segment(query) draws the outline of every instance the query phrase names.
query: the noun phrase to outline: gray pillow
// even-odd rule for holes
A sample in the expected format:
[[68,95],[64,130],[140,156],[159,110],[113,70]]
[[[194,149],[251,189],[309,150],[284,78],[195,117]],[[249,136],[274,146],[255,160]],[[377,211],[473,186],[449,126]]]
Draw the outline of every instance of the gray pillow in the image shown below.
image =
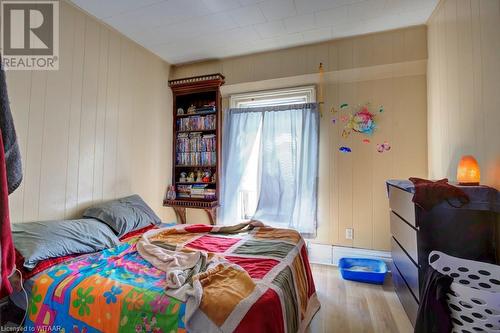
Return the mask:
[[147,204],[142,199],[139,195],[133,195],[123,198],[114,200],[96,205],[85,210],[82,216],[95,218],[109,225],[116,233],[119,238],[129,232],[152,225],[156,225],[161,224],[161,220]]
[[114,247],[120,244],[119,240],[110,228],[99,221],[94,219],[80,219],[76,220],[67,220],[21,223],[16,223],[12,224],[12,231],[14,244],[16,248],[24,257],[24,268],[33,269],[39,261],[52,258],[73,254],[79,254],[96,252],[105,249]]

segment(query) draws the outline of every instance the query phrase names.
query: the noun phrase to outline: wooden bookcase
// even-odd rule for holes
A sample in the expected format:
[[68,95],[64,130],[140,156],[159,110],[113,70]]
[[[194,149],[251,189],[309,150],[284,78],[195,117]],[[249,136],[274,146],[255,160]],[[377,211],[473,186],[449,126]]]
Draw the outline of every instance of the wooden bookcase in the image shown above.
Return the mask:
[[[221,99],[220,88],[224,83],[225,78],[221,73],[173,80],[169,80],[169,86],[172,90],[173,96],[173,144],[172,183],[176,189],[177,196],[175,200],[164,200],[164,206],[172,207],[181,223],[186,223],[186,208],[202,209],[207,213],[211,224],[215,224],[217,209],[219,205],[219,183],[221,152]],[[198,177],[199,172],[204,175],[203,180]],[[194,178],[190,177],[190,173],[194,173]],[[207,180],[207,173],[211,174]]]

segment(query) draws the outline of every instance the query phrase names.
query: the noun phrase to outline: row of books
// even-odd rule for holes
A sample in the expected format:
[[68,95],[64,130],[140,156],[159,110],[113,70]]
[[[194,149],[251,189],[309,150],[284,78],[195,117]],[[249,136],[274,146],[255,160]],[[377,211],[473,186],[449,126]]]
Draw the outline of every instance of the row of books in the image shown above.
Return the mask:
[[202,152],[176,153],[176,165],[195,166],[215,166],[217,162],[216,152],[211,151],[209,152]]
[[216,126],[216,116],[213,114],[203,116],[196,116],[181,118],[177,120],[177,127],[179,131],[203,130],[215,130]]
[[178,153],[199,152],[214,152],[216,149],[217,143],[215,134],[209,134],[203,135],[199,132],[195,132],[193,133],[179,133],[177,137],[176,150]]
[[177,198],[185,198],[210,199],[216,199],[216,190],[211,188],[207,188],[208,185],[202,184],[195,184],[191,185],[177,185]]

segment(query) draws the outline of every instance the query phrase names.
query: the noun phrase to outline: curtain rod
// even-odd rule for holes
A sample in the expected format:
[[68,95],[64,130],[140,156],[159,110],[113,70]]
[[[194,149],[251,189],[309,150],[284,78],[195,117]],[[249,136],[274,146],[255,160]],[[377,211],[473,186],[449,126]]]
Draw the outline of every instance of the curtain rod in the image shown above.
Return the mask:
[[255,112],[283,111],[298,110],[305,109],[310,109],[313,111],[318,111],[318,103],[304,103],[300,104],[281,105],[271,106],[254,107],[242,108],[229,108],[228,111],[232,113]]

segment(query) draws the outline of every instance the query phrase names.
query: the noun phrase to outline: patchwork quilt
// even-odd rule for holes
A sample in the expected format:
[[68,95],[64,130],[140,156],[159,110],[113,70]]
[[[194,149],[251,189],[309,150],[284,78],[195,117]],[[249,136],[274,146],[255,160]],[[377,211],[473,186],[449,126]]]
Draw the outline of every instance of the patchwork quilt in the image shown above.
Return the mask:
[[152,265],[138,253],[136,246],[141,235],[127,240],[120,246],[53,267],[36,278],[29,303],[26,331],[51,331],[80,333],[105,332],[186,332],[188,327],[189,332],[303,332],[319,307],[304,241],[298,233],[291,230],[266,227],[237,226],[227,227],[200,225],[180,225],[173,228],[157,230],[153,241],[166,249],[185,252],[200,251],[206,253],[209,259],[217,258],[219,263],[192,273],[187,281],[194,289],[185,302],[169,295],[165,272]]

